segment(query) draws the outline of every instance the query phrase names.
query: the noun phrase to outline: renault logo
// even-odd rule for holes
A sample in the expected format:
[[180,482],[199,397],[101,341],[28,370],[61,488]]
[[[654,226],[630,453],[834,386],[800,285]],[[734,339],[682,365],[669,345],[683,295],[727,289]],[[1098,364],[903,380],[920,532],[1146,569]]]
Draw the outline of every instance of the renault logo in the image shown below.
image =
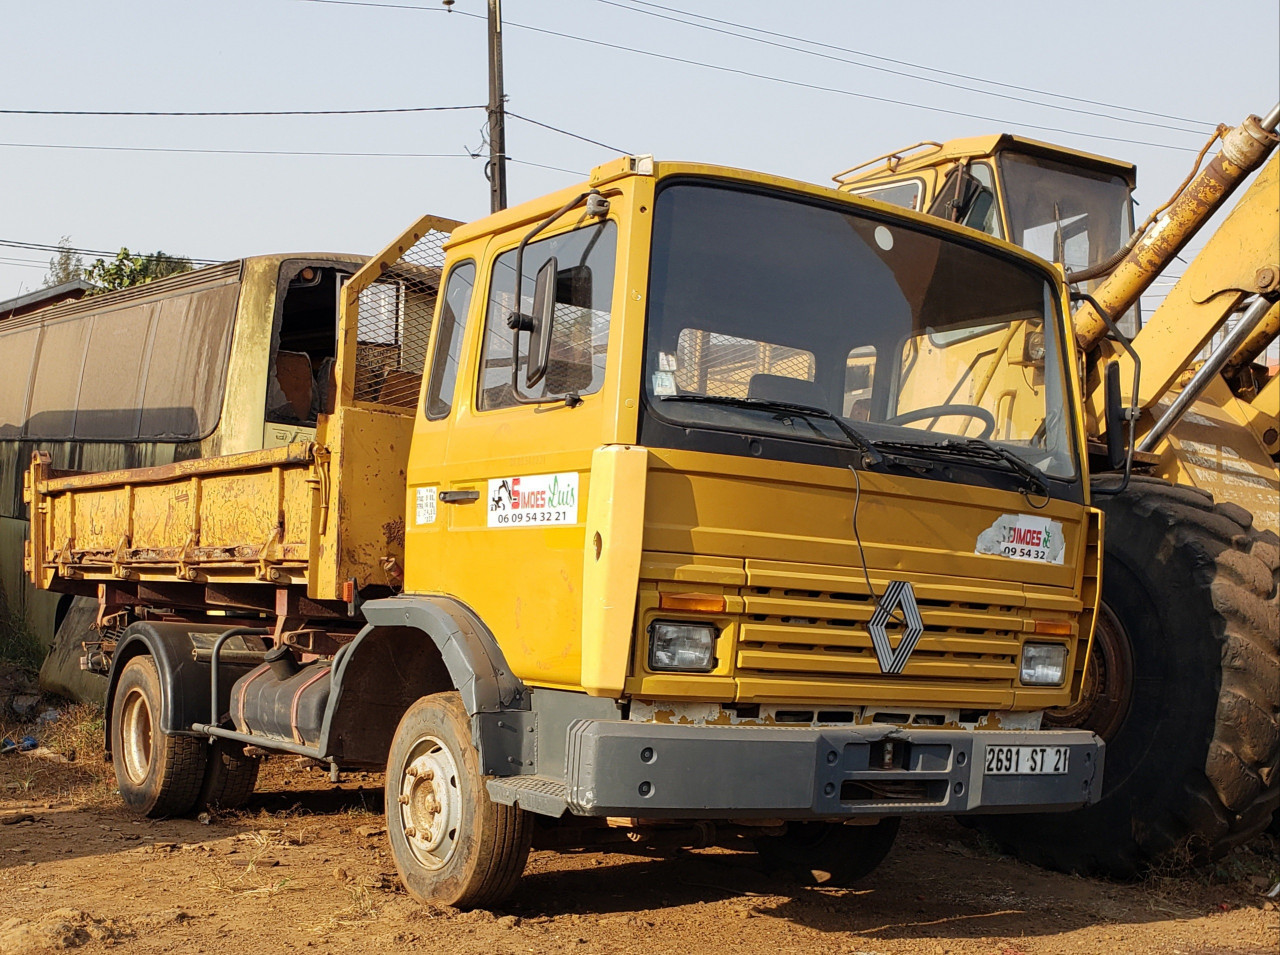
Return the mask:
[[[867,625],[880,668],[884,674],[901,674],[921,635],[924,628],[911,585],[905,581],[892,581],[879,601],[874,612]],[[891,645],[886,626],[897,608],[901,608],[905,623],[905,628],[900,637],[896,649]]]

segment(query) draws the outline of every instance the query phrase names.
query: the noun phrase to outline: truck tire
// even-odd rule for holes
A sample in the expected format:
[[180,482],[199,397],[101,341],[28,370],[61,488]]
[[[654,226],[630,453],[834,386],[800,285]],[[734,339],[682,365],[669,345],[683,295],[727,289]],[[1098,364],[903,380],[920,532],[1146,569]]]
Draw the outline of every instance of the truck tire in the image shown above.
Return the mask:
[[1251,514],[1232,503],[1216,504],[1206,492],[1136,475],[1123,494],[1098,500],[1106,514],[1102,603],[1084,697],[1076,706],[1046,713],[1046,725],[1091,728],[1107,742],[1102,797],[1097,804],[1072,813],[985,817],[978,822],[1002,847],[1025,859],[1060,870],[1134,878],[1150,861],[1178,847],[1199,863],[1216,859],[1265,830],[1280,797],[1280,542],[1273,533],[1253,529]]
[[156,664],[150,656],[141,655],[127,661],[116,685],[112,711],[111,738],[112,760],[121,797],[130,808],[150,818],[184,815],[193,808],[205,777],[209,745],[198,737],[168,735],[161,730],[162,692]]
[[242,807],[255,790],[261,760],[244,755],[244,744],[232,740],[218,739],[211,745],[208,755],[208,763],[200,792],[195,803],[196,809],[234,810]]
[[488,795],[470,729],[470,721],[458,693],[451,691],[423,696],[408,709],[398,725],[390,749],[385,778],[385,801],[388,836],[397,870],[409,894],[419,901],[463,908],[492,907],[511,894],[525,867],[533,831],[527,811],[494,803]]
[[899,829],[900,817],[890,817],[872,825],[854,825],[821,822],[803,823],[790,822],[784,835],[765,837],[756,840],[756,848],[766,869],[784,873],[803,884],[836,887],[848,886],[870,874],[888,855]]

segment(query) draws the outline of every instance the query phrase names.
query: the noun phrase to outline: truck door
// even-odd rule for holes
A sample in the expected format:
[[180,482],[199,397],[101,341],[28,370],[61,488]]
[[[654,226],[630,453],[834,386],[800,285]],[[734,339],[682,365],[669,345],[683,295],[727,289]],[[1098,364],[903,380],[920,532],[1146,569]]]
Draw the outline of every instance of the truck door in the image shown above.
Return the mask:
[[[606,358],[614,300],[617,227],[606,218],[527,244],[523,256],[520,308],[516,308],[516,248],[521,232],[490,241],[479,268],[468,260],[455,266],[447,279],[424,417],[417,426],[410,470],[407,589],[450,593],[470,605],[494,632],[517,675],[534,682],[573,685],[579,680],[581,595],[586,494],[593,449],[612,440]],[[554,257],[556,265],[554,317],[546,375],[531,387],[526,384],[529,334],[513,332],[508,321],[513,312],[532,313],[536,275]],[[479,275],[473,296],[465,287]],[[465,307],[466,321],[458,322],[458,307]],[[454,357],[465,339],[467,355]]]

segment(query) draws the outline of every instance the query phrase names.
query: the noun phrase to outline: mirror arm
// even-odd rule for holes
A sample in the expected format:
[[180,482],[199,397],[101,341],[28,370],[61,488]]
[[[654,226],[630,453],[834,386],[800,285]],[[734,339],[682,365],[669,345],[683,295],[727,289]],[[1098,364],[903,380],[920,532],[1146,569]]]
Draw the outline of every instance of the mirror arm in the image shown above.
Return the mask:
[[[558,210],[540,222],[522,238],[517,248],[515,268],[516,272],[515,309],[508,317],[507,324],[512,330],[512,396],[518,404],[538,404],[561,400],[561,397],[549,398],[531,398],[522,394],[518,384],[519,370],[519,335],[521,330],[532,331],[532,318],[522,313],[523,289],[523,254],[528,243],[550,225],[591,196],[600,194],[598,189],[593,188],[578,195]],[[573,407],[582,400],[573,394],[577,401],[572,403],[565,397],[566,406]]]

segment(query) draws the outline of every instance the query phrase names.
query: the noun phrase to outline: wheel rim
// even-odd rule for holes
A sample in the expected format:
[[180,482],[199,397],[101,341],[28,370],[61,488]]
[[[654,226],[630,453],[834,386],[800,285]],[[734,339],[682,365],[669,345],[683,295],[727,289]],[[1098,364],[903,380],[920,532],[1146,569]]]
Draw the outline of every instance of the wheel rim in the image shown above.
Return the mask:
[[1129,639],[1118,619],[1105,603],[1101,603],[1092,648],[1083,683],[1080,700],[1071,706],[1051,709],[1045,712],[1044,721],[1049,727],[1071,727],[1091,730],[1107,742],[1114,739],[1127,714],[1132,696],[1133,674],[1132,652]]
[[151,708],[145,694],[135,687],[127,692],[121,711],[121,747],[125,772],[131,783],[140,784],[146,781],[151,766],[153,727]]
[[406,759],[401,773],[398,798],[400,822],[410,851],[424,867],[438,870],[452,857],[457,842],[462,804],[456,763],[445,743],[437,737],[427,735],[414,744]]

